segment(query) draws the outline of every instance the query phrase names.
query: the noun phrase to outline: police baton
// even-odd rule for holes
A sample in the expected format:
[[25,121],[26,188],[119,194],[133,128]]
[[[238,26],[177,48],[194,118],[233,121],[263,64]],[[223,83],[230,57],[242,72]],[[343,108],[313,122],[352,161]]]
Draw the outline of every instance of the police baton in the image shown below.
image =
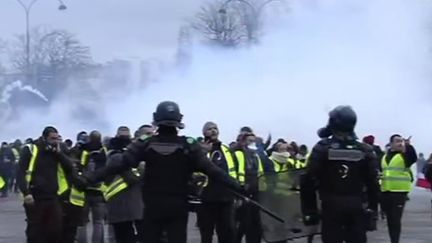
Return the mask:
[[265,207],[254,200],[250,199],[250,198],[232,190],[228,190],[231,192],[235,195],[243,200],[252,204],[257,207],[262,211],[271,217],[278,221],[282,223],[285,223],[285,220],[278,216],[274,213]]

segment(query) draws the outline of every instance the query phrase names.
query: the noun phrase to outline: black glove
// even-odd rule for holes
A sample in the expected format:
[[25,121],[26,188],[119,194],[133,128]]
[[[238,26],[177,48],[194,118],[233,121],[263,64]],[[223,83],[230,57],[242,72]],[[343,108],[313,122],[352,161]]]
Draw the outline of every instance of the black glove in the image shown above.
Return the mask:
[[303,221],[306,226],[311,226],[318,225],[320,221],[320,217],[318,213],[311,213],[303,216]]
[[89,182],[88,182],[87,178],[80,173],[78,173],[78,174],[74,176],[73,183],[73,184],[78,190],[83,191],[89,186]]
[[365,209],[364,213],[366,218],[366,227],[367,231],[375,231],[377,230],[377,226],[378,214],[377,212],[371,209]]
[[83,176],[86,180],[88,184],[97,184],[95,183],[99,182],[96,178],[96,173],[94,172],[90,172],[88,171],[84,173]]

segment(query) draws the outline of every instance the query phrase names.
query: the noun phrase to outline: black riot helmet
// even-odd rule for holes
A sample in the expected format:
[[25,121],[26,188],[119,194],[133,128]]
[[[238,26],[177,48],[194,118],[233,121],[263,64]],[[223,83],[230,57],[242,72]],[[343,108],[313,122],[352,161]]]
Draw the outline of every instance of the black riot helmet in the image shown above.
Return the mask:
[[156,109],[156,112],[153,113],[153,124],[156,126],[163,126],[176,127],[180,129],[184,129],[184,125],[185,124],[181,123],[183,115],[180,113],[180,109],[178,105],[174,102],[170,101],[164,101],[159,104]]
[[318,131],[318,136],[322,138],[331,136],[335,132],[351,133],[354,134],[354,130],[357,120],[357,116],[353,109],[349,106],[339,106],[330,111],[328,123],[326,127],[322,128]]
[[354,130],[357,120],[357,116],[353,109],[349,106],[338,106],[329,113],[329,127],[334,131],[350,133],[354,132]]

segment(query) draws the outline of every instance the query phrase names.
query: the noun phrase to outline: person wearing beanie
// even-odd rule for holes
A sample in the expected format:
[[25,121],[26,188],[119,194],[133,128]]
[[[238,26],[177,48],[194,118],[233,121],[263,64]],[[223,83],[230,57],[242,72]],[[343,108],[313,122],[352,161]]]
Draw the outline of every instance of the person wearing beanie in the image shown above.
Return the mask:
[[378,161],[381,161],[382,157],[383,157],[384,153],[380,147],[380,146],[375,144],[375,137],[372,135],[368,135],[363,138],[363,142],[373,147],[373,149],[376,154]]
[[[234,198],[231,192],[228,191],[225,186],[211,179],[209,179],[207,186],[203,188],[201,196],[202,204],[197,208],[198,225],[201,236],[201,243],[211,243],[215,230],[216,232],[219,243],[233,243],[235,235],[234,214]],[[238,177],[233,155],[228,146],[222,143],[219,139],[219,130],[216,123],[212,122],[207,122],[203,127],[202,131],[204,138],[202,142],[205,150],[212,163],[213,163],[227,173],[228,175],[237,180]]]

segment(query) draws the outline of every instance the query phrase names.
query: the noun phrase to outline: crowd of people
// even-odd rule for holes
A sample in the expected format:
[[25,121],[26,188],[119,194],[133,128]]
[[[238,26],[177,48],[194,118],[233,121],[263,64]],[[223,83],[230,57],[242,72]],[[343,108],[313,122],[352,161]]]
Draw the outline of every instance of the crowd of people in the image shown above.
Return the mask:
[[[323,242],[366,242],[366,228],[350,221],[358,208],[340,208],[340,201],[350,206],[357,205],[357,192],[367,191],[368,208],[375,219],[377,215],[379,201],[388,224],[391,243],[399,243],[402,213],[414,177],[409,169],[418,160],[418,166],[426,168],[432,157],[427,162],[421,154],[417,160],[417,153],[409,140],[395,133],[383,150],[376,144],[372,135],[364,137],[362,143],[358,142],[354,130],[356,115],[345,107],[335,111],[343,124],[335,123],[331,112],[328,126],[319,131],[320,141],[310,152],[307,145],[281,138],[275,141],[269,136],[265,139],[259,137],[247,126],[241,128],[236,141],[229,143],[219,141],[219,128],[213,121],[205,123],[202,130],[203,136],[198,138],[177,136],[177,131],[183,127],[178,106],[169,102],[160,105],[154,115],[154,124],[141,126],[133,135],[127,126],[119,127],[114,137],[103,137],[99,131],[81,132],[77,134],[75,145],[70,139],[63,140],[56,127],[45,127],[40,138],[2,144],[0,152],[0,177],[4,182],[1,197],[7,197],[8,193],[19,192],[23,194],[27,224],[26,235],[29,243],[60,243],[87,242],[88,223],[92,224],[92,243],[103,243],[106,234],[104,224],[109,223],[114,242],[186,242],[188,214],[193,204],[202,243],[211,243],[215,232],[220,243],[241,243],[244,237],[247,243],[260,243],[262,239],[259,208],[235,196],[234,191],[243,195],[249,199],[259,201],[259,178],[266,173],[282,173],[292,170],[305,170],[301,185],[306,189],[302,193],[304,221],[307,226],[323,222]],[[319,191],[322,203],[321,212],[315,206],[314,191]],[[338,161],[325,167],[327,161]],[[341,230],[347,231],[345,240]],[[364,160],[369,163],[355,164]],[[366,224],[361,219],[359,224]]]

